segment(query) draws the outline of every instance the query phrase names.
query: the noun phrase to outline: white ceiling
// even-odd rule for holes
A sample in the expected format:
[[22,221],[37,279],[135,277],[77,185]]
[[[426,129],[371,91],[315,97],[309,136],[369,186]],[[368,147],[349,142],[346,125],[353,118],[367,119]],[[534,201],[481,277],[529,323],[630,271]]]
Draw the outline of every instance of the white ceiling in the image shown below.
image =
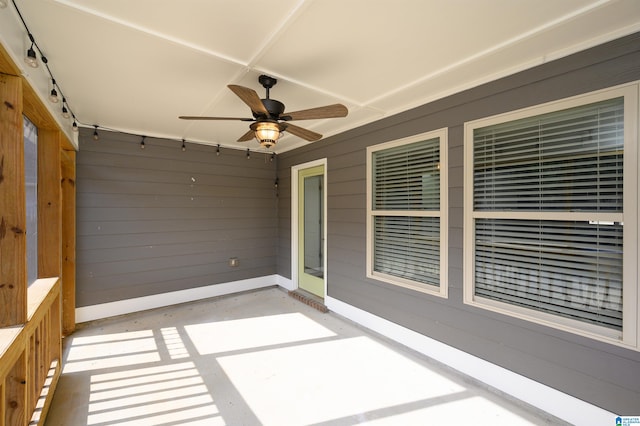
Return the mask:
[[[51,71],[79,122],[131,133],[222,146],[259,149],[257,142],[234,142],[248,130],[248,123],[236,121],[187,122],[176,118],[180,115],[251,117],[249,108],[225,86],[231,83],[251,87],[263,98],[265,92],[256,79],[265,73],[280,80],[270,93],[291,111],[342,102],[350,111],[347,118],[301,121],[295,123],[327,137],[477,85],[640,30],[640,0],[180,0],[14,0],[37,43],[48,58]],[[0,10],[0,40],[45,99],[49,82],[42,66],[35,70],[26,66],[22,59],[28,46],[26,33],[10,0],[9,7]],[[283,152],[308,143],[285,132],[275,151]],[[71,125],[59,116],[60,106],[48,105],[68,130]]]

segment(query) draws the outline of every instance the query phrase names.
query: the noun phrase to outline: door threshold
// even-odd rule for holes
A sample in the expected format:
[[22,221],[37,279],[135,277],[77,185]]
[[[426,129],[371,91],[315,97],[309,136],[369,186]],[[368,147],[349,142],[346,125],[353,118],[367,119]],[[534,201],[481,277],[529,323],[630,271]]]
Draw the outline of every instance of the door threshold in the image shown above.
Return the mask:
[[288,294],[292,297],[321,312],[325,313],[329,312],[329,311],[325,304],[323,299],[313,294],[302,289],[298,288],[299,289],[289,291]]

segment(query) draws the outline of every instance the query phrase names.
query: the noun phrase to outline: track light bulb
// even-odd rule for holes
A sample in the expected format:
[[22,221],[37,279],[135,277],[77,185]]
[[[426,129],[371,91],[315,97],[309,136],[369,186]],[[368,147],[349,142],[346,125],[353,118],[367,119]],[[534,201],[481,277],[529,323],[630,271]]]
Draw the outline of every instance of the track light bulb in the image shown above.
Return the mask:
[[66,98],[63,97],[62,100],[62,110],[61,108],[62,115],[65,119],[69,119],[71,116],[70,112],[69,111],[66,106],[67,104]]
[[219,156],[220,154],[220,144],[218,144],[217,147],[216,152],[216,156]]
[[145,136],[143,136],[141,141],[140,146],[141,149],[145,149]]
[[56,87],[56,83],[55,79],[52,79],[52,88],[49,96],[49,100],[54,103],[58,103],[59,101],[58,92],[57,94]]
[[72,126],[72,131],[76,133],[79,131],[77,123],[74,118],[74,120]]
[[185,140],[183,138],[182,143],[182,148],[181,146],[182,152],[183,152],[187,151],[186,150]]
[[250,158],[250,151],[251,150],[247,149],[246,156],[247,160],[251,159]]
[[50,93],[49,100],[54,103],[58,103],[59,101],[58,94],[55,88],[52,88],[51,92]]
[[39,66],[36,53],[34,49],[33,48],[33,43],[30,48],[27,51],[27,53],[24,60],[29,66],[33,68],[37,68]]
[[97,132],[98,126],[96,125],[94,125],[93,139],[96,141],[100,140],[99,139],[99,137],[98,130]]

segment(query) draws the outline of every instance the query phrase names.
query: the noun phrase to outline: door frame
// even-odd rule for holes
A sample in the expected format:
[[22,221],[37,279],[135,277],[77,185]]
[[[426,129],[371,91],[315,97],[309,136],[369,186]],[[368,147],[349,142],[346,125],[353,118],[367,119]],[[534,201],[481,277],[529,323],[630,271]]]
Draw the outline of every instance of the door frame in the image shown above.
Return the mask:
[[298,264],[300,260],[298,255],[299,251],[299,211],[298,207],[299,199],[299,173],[303,170],[319,166],[323,166],[323,234],[323,261],[324,275],[323,273],[324,288],[323,292],[325,299],[327,296],[327,202],[327,157],[320,159],[296,165],[291,167],[291,266],[291,272],[292,282],[294,289],[299,289]]

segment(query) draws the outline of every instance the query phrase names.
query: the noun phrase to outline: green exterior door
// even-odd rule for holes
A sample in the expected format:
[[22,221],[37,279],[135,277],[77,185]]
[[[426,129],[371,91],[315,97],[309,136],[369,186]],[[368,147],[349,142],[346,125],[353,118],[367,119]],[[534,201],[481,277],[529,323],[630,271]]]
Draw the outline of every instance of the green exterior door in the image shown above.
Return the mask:
[[298,287],[320,297],[324,298],[324,261],[325,257],[324,246],[324,165],[300,170],[298,176]]

